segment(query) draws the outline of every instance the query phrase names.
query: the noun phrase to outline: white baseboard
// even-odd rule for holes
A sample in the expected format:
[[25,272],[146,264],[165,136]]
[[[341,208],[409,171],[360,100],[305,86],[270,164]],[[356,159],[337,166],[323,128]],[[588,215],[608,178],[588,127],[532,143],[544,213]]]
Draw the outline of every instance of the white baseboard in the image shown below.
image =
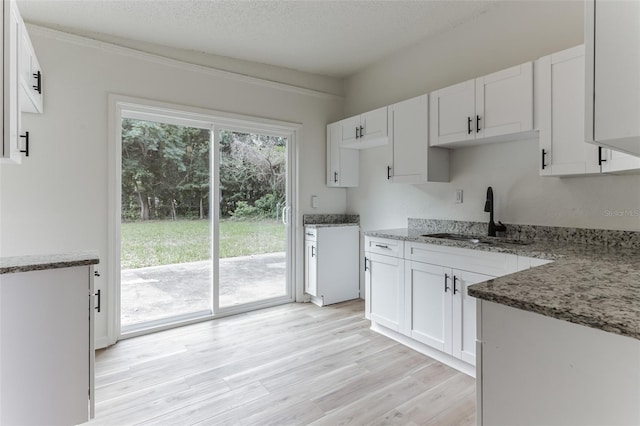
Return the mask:
[[437,350],[431,347],[421,343],[395,331],[389,329],[372,321],[371,330],[372,330],[387,337],[436,360],[472,377],[476,378],[476,370],[474,366],[450,355]]

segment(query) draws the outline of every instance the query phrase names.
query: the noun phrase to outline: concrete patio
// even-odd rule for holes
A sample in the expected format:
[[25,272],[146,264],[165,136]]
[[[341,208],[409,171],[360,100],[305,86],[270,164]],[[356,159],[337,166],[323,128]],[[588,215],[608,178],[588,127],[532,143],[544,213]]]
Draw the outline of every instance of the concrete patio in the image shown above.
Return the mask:
[[[210,309],[210,300],[212,277],[212,260],[123,270],[121,274],[121,325],[125,327],[142,322]],[[254,301],[286,295],[286,253],[273,253],[220,259],[219,266],[220,288],[220,307],[227,307]]]

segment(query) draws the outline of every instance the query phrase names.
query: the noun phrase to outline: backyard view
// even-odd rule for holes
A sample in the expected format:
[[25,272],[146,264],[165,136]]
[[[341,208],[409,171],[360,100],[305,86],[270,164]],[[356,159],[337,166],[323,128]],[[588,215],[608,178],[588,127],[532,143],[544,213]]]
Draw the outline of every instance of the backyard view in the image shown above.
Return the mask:
[[229,306],[286,295],[286,228],[279,219],[281,208],[285,206],[286,164],[286,139],[245,133],[220,131],[220,190],[218,200],[220,218],[212,219],[210,157],[211,135],[209,130],[131,119],[123,119],[122,134],[122,211],[121,234],[121,324],[123,328],[142,323],[180,316],[211,312],[213,275],[212,243],[214,230],[218,233],[219,249],[219,306]]

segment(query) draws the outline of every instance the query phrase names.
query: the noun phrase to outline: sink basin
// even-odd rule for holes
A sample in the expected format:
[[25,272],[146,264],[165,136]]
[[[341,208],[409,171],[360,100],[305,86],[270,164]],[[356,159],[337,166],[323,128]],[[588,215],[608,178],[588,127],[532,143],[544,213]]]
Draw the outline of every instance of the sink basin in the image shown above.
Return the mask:
[[423,234],[424,237],[447,239],[466,242],[474,244],[488,244],[486,245],[501,244],[527,245],[531,242],[524,240],[518,240],[499,237],[492,237],[471,235],[447,233],[435,233],[433,234]]

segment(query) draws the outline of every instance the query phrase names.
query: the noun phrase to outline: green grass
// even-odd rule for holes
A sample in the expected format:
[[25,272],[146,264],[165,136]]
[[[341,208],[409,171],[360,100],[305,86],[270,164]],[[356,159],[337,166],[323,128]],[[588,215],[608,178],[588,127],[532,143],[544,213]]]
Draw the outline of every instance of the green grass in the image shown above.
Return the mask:
[[[211,223],[207,220],[183,220],[179,221],[152,221],[121,223],[121,247],[122,269],[126,269],[205,260],[211,258]],[[280,221],[266,220],[245,221],[221,220],[220,225],[219,245],[221,258],[285,251],[286,240],[285,227]]]

